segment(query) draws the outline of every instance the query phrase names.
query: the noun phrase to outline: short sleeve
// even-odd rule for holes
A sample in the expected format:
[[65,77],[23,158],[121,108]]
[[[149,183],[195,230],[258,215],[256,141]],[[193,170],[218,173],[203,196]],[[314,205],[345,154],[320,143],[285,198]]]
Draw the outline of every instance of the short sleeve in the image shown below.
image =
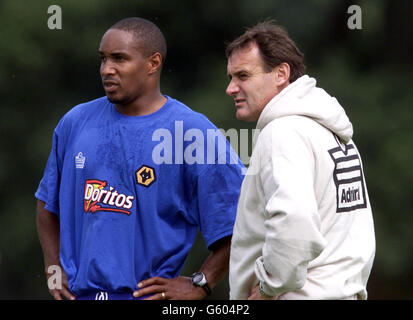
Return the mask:
[[243,166],[240,162],[235,164],[218,164],[208,165],[206,169],[199,175],[197,183],[198,204],[200,219],[200,229],[208,248],[215,242],[224,237],[232,235],[234,226],[238,202],[240,190],[243,178]]
[[58,154],[59,144],[58,134],[55,129],[53,136],[53,140],[52,149],[50,153],[43,176],[35,193],[35,197],[39,200],[45,202],[45,209],[58,215],[59,213],[59,191],[61,172],[61,167]]

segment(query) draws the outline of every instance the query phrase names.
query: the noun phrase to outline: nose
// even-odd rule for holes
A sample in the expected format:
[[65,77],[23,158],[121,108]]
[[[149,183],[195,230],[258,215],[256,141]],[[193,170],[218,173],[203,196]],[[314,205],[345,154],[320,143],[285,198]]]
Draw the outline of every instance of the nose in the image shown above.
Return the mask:
[[238,93],[239,92],[239,88],[236,84],[233,79],[232,79],[229,84],[226,90],[226,94],[230,96],[232,96]]
[[102,77],[112,75],[116,73],[116,69],[114,67],[111,63],[109,59],[105,60],[107,61],[103,61],[101,62],[100,71]]

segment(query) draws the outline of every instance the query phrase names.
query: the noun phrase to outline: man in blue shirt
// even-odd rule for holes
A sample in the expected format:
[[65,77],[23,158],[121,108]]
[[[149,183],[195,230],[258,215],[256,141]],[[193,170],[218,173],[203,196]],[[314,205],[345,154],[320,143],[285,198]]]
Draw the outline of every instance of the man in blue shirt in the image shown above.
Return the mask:
[[[48,288],[55,299],[203,299],[228,271],[229,250],[239,192],[243,176],[243,166],[226,139],[206,117],[193,111],[182,103],[160,92],[160,74],[166,54],[166,42],[160,30],[152,23],[142,18],[128,18],[118,22],[105,33],[100,43],[99,54],[101,58],[100,72],[106,96],[74,107],[61,119],[54,132],[53,145],[42,180],[35,195],[37,199],[37,224],[40,242],[43,250],[46,274],[50,266],[62,267],[62,287]],[[199,229],[211,251],[200,270],[187,278],[179,275]]]

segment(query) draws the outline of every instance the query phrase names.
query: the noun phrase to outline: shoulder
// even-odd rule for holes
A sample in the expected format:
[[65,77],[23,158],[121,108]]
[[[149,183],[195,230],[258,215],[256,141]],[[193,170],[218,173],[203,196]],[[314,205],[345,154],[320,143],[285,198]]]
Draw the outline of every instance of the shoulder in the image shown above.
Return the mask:
[[82,122],[94,116],[99,109],[100,112],[105,105],[109,107],[110,103],[105,96],[93,100],[78,104],[70,109],[61,119],[56,129],[57,130],[63,130],[67,129],[77,123]]
[[203,114],[195,111],[189,107],[185,104],[175,99],[168,97],[168,98],[172,104],[171,107],[171,112],[173,116],[173,121],[182,121],[185,129],[217,129],[215,125]]
[[296,115],[287,116],[278,118],[270,122],[267,126],[263,128],[260,135],[264,137],[271,137],[276,138],[287,137],[293,135],[302,136],[303,138],[307,137],[316,131],[320,129],[321,126],[317,122],[310,118],[305,116]]
[[305,147],[306,149],[311,148],[312,140],[320,134],[317,132],[319,124],[310,118],[303,116],[293,115],[291,116],[287,116],[275,119],[269,123],[261,131],[257,143],[262,151],[271,153],[275,151],[285,152],[292,151]]
[[85,116],[86,115],[93,114],[96,110],[97,109],[101,109],[103,105],[108,105],[108,107],[110,103],[108,101],[106,96],[105,96],[93,100],[82,103],[79,104],[75,106],[64,115],[63,119],[74,119]]
[[285,130],[296,130],[300,128],[305,128],[309,126],[313,126],[316,122],[310,118],[306,116],[296,115],[287,115],[289,116],[285,116],[275,119],[268,124],[264,129],[268,128],[273,131],[278,129],[276,128],[281,128]]

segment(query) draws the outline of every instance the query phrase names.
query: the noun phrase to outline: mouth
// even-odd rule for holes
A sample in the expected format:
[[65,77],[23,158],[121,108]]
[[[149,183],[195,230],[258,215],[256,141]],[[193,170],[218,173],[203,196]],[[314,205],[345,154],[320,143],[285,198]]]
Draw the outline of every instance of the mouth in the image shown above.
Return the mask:
[[116,90],[119,86],[119,83],[115,81],[111,80],[104,80],[103,83],[104,90],[107,92],[112,92]]
[[240,107],[246,100],[241,98],[237,98],[233,100],[235,101],[234,102],[236,107]]

